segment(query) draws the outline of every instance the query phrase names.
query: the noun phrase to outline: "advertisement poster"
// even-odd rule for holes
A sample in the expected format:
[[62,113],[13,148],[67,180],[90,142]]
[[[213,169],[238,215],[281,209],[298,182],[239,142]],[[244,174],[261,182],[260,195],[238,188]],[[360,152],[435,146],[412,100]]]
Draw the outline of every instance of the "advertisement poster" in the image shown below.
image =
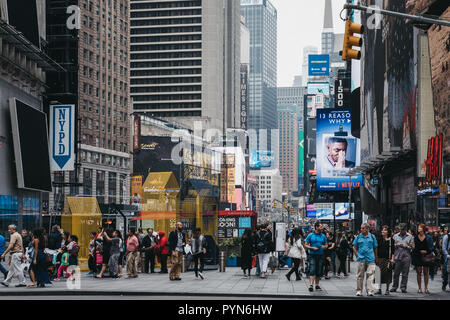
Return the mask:
[[329,96],[330,94],[330,86],[328,82],[308,82],[307,85],[307,94],[310,95],[324,94],[325,96]]
[[317,110],[317,129],[316,133],[317,153],[317,190],[328,191],[336,191],[349,190],[349,188],[358,188],[362,183],[362,175],[353,176],[350,181],[348,174],[349,170],[360,165],[360,144],[359,140],[351,135],[351,112],[349,108],[335,109],[321,109]]
[[50,134],[49,138],[50,142],[50,151],[51,155],[50,160],[51,171],[74,171],[75,153],[74,154],[75,141],[75,105],[50,105]]
[[330,56],[327,54],[322,55],[318,55],[310,54],[308,57],[308,66],[309,66],[308,70],[308,75],[311,76],[329,76],[330,64]]
[[264,168],[271,167],[274,160],[274,155],[271,151],[255,150],[251,150],[250,155],[250,167],[253,168]]
[[[336,220],[347,220],[351,219],[351,217],[349,209],[349,203],[335,203],[335,210]],[[333,220],[333,205],[331,202],[330,204],[326,204],[331,206],[331,208],[317,209],[316,209],[318,213],[317,214],[316,218],[320,220]],[[354,210],[354,205],[352,202],[351,207],[351,211],[353,214]]]

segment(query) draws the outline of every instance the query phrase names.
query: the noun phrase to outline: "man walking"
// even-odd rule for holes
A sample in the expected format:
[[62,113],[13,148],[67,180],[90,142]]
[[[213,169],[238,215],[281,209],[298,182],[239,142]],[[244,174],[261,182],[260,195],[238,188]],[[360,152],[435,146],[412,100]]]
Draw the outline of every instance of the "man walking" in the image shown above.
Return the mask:
[[154,248],[155,248],[157,244],[157,240],[158,233],[154,232],[152,228],[148,228],[150,229],[147,229],[147,235],[143,238],[142,243],[142,251],[145,255],[144,260],[144,271],[145,273],[149,273],[149,264],[150,266],[150,272],[154,274],[155,262],[155,255]]
[[442,244],[442,252],[444,256],[444,263],[442,275],[443,280],[442,289],[444,291],[446,291],[446,287],[450,282],[450,257],[449,252],[450,254],[450,245],[449,236],[450,235],[446,234],[443,239]]
[[185,233],[183,231],[183,226],[181,222],[177,222],[176,226],[176,230],[173,230],[169,235],[169,250],[171,254],[172,263],[172,267],[169,274],[169,277],[171,281],[177,280],[181,280],[180,276],[182,268],[182,258],[184,250],[184,247],[186,243]]
[[373,296],[374,294],[373,285],[375,273],[375,266],[376,268],[375,259],[376,261],[378,243],[375,237],[372,233],[369,233],[369,225],[365,223],[361,225],[361,233],[354,239],[353,245],[354,253],[356,257],[358,262],[357,277],[357,290],[356,295],[361,297],[363,286],[364,278],[364,274],[366,274],[366,291],[368,296]]
[[14,225],[8,225],[8,231],[10,234],[10,242],[8,247],[3,253],[0,257],[0,261],[4,259],[7,253],[11,253],[11,265],[10,269],[6,278],[1,284],[8,287],[13,277],[18,277],[20,283],[15,287],[25,287],[26,285],[22,267],[21,266],[23,260],[24,254],[24,250],[21,235],[17,231],[17,227]]
[[135,230],[134,228],[130,228],[128,232],[128,238],[126,242],[127,267],[127,270],[128,278],[137,278],[138,276],[137,266],[139,257],[139,241],[135,234]]
[[406,293],[407,291],[408,276],[410,267],[411,259],[411,252],[414,247],[414,239],[412,235],[407,232],[407,225],[404,223],[400,223],[399,228],[400,232],[394,235],[393,238],[395,244],[394,261],[395,261],[394,278],[393,286],[390,292],[396,292],[399,285],[400,272],[402,274],[401,289],[402,293]]
[[272,234],[270,230],[268,230],[268,225],[264,223],[259,231],[257,231],[255,235],[256,239],[256,250],[257,250],[260,267],[260,277],[265,279],[266,275],[269,261],[270,257],[270,253],[273,251],[273,247]]
[[314,232],[310,233],[305,240],[305,248],[309,250],[309,264],[310,270],[309,274],[310,278],[310,284],[309,291],[313,293],[313,286],[315,280],[315,288],[318,292],[322,290],[319,284],[320,279],[322,275],[324,260],[324,251],[327,247],[327,238],[322,232],[322,225],[318,220],[314,226]]

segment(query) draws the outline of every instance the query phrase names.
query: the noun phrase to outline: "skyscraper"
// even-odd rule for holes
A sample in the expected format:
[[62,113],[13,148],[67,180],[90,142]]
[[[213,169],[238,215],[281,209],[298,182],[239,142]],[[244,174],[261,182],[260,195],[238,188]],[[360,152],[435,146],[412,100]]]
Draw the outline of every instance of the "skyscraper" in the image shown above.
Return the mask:
[[[251,129],[268,129],[267,136],[267,148],[271,150],[271,140],[270,129],[277,129],[277,118],[276,118],[277,106],[277,13],[276,9],[269,0],[261,0],[255,1],[241,0],[241,14],[246,18],[246,24],[250,31],[250,67],[249,90],[249,109],[248,128]],[[261,145],[261,139],[258,139],[258,149]]]
[[331,0],[325,0],[325,4],[324,19],[322,35],[322,54],[329,54],[333,52],[334,48],[334,33],[333,24],[332,5]]
[[240,48],[240,0],[223,1],[217,0],[168,1],[158,0],[145,1],[131,0],[131,92],[134,112],[182,124],[192,129],[195,121],[201,121],[204,129],[212,128],[221,130],[230,127],[239,127],[239,119]]
[[[130,117],[131,109],[129,91],[129,2],[125,0],[85,0],[81,1],[69,0],[47,0],[47,18],[48,52],[51,57],[66,68],[67,72],[49,73],[47,80],[49,101],[77,105],[77,137],[78,142],[77,170],[68,172],[55,172],[53,178],[59,185],[50,196],[50,208],[59,212],[67,195],[96,196],[99,203],[114,203],[129,204],[129,185],[131,168],[130,139],[131,135]],[[81,24],[70,29],[65,25],[70,15],[66,11],[70,5],[79,5]],[[68,186],[61,183],[79,183],[83,186],[72,185]]]

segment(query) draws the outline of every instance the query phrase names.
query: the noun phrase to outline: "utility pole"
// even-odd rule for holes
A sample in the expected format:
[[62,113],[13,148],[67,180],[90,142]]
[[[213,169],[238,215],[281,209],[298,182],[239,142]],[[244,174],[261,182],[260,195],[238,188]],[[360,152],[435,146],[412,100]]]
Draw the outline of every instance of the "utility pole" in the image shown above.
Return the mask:
[[408,19],[421,23],[429,24],[433,24],[446,26],[450,26],[450,21],[446,21],[444,20],[426,17],[424,16],[414,15],[386,10],[378,8],[363,6],[359,3],[355,5],[350,3],[344,4],[344,9],[351,10],[351,9],[355,10],[359,10],[365,12],[380,14],[401,18]]

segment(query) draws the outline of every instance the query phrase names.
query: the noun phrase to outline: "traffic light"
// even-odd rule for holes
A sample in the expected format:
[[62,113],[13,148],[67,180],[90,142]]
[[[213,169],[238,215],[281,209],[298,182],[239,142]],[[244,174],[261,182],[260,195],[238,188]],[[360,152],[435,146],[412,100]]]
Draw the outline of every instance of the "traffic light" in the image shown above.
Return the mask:
[[350,20],[346,20],[346,25],[344,37],[343,49],[340,53],[342,57],[342,60],[349,61],[353,59],[359,60],[361,56],[361,52],[352,48],[353,47],[362,47],[362,38],[354,35],[355,34],[362,34],[364,31],[364,26],[360,24],[355,23]]
[[283,202],[283,208],[287,208],[287,202]]
[[276,208],[277,204],[275,200],[273,202],[273,208]]
[[294,211],[294,207],[290,207],[290,213],[293,213]]

